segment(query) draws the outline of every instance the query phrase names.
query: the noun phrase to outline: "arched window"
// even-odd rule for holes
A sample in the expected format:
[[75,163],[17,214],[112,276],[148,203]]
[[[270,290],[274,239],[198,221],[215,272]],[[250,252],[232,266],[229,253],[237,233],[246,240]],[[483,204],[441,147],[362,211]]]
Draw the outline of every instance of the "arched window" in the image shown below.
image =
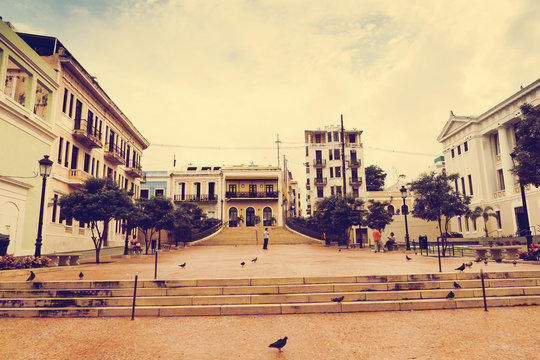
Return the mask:
[[255,226],[255,211],[253,207],[248,207],[246,210],[246,226]]
[[404,204],[404,205],[401,206],[401,213],[404,215],[408,215],[408,206]]
[[265,207],[263,210],[263,226],[272,226],[272,209],[269,207]]
[[392,205],[388,205],[387,210],[391,215],[394,215],[395,211],[394,206]]
[[234,227],[238,226],[238,212],[237,208],[233,207],[232,206],[229,210],[229,227]]

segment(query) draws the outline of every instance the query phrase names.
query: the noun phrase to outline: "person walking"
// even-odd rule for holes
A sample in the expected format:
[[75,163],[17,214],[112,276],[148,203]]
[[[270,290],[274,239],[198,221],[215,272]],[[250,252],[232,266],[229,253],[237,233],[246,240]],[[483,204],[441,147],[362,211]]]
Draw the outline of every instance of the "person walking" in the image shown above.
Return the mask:
[[373,234],[373,238],[375,242],[375,252],[380,252],[382,247],[383,251],[384,251],[384,248],[381,239],[381,234],[379,230],[378,229],[374,229]]
[[267,250],[268,243],[269,237],[268,228],[265,228],[265,231],[263,233],[263,237],[264,241],[263,248],[265,250]]

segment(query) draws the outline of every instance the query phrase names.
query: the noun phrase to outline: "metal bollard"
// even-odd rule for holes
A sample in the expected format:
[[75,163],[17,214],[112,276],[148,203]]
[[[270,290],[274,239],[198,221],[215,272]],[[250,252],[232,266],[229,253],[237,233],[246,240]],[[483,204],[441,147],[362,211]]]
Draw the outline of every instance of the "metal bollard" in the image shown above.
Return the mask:
[[137,288],[138,272],[137,272],[135,276],[134,289],[133,297],[132,310],[132,314],[131,319],[133,322],[134,318],[135,312],[136,292]]
[[155,256],[155,269],[154,278],[156,281],[157,277],[157,272],[158,256],[158,252],[156,249]]
[[480,269],[481,280],[483,295],[484,305],[484,309],[486,312],[488,311],[487,306],[486,294],[485,290],[484,277],[483,271],[484,270]]

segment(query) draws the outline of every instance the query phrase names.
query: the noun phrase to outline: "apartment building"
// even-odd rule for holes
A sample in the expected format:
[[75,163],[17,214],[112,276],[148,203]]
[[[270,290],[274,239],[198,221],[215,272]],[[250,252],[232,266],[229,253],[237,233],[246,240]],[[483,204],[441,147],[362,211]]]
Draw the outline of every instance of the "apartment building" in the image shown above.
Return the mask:
[[[90,249],[94,247],[91,238],[91,232],[88,225],[63,216],[58,203],[61,197],[73,191],[82,189],[85,180],[91,177],[111,178],[122,188],[133,194],[138,194],[142,175],[141,160],[143,150],[149,146],[148,142],[132,123],[100,86],[95,78],[87,72],[84,68],[57,38],[47,36],[19,33],[17,34],[58,73],[58,100],[55,105],[52,131],[55,137],[50,152],[54,163],[46,196],[47,208],[44,215],[43,253]],[[109,227],[107,246],[123,245],[124,240],[124,230],[120,221],[113,221]]]
[[[534,106],[540,106],[540,78],[534,82],[526,86],[478,116],[459,116],[450,111],[450,116],[437,139],[443,146],[446,169],[448,173],[457,173],[461,176],[454,185],[456,190],[472,197],[471,208],[492,206],[499,219],[490,218],[488,225],[489,236],[506,236],[517,234],[519,230],[524,228],[524,216],[519,183],[510,170],[513,166],[511,154],[516,143],[515,128],[521,117],[520,106],[526,102]],[[525,188],[532,235],[538,234],[540,223],[540,190],[528,184]],[[483,225],[462,217],[451,221],[452,230],[462,232],[465,237],[479,237],[484,235]]]
[[[341,127],[337,126],[327,126],[323,129],[305,131],[306,187],[306,213],[309,217],[315,209],[318,200],[335,194],[350,194],[365,201],[366,197],[365,170],[363,162],[363,149],[361,139],[362,130],[345,130],[341,137]],[[345,170],[343,166],[343,157],[345,161]],[[342,141],[344,145],[344,152],[342,148]]]
[[29,47],[16,33],[10,24],[0,20],[0,139],[2,151],[0,158],[0,233],[11,237],[7,253],[17,255],[33,254],[37,233],[42,183],[42,179],[39,175],[38,161],[50,153],[52,145],[56,137],[53,126],[57,107],[58,76],[52,67]]

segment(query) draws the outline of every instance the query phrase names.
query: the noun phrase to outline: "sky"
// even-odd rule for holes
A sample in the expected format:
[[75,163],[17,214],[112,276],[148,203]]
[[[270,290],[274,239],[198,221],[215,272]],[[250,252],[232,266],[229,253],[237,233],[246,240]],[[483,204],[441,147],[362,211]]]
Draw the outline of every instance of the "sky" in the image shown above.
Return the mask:
[[247,164],[277,165],[276,139],[279,133],[281,160],[285,154],[290,169],[302,188],[305,183],[304,131],[338,124],[343,113],[345,129],[363,130],[364,164],[380,166],[388,175],[387,186],[403,174],[409,182],[426,170],[443,151],[436,139],[452,111],[457,115],[479,115],[540,77],[540,0],[485,1],[405,0],[348,1],[280,0],[175,1],[147,0],[48,0],[0,0],[0,15],[20,31],[57,37],[102,87],[151,144],[143,154],[143,170],[172,170],[174,157],[179,167],[190,164],[211,166]]

